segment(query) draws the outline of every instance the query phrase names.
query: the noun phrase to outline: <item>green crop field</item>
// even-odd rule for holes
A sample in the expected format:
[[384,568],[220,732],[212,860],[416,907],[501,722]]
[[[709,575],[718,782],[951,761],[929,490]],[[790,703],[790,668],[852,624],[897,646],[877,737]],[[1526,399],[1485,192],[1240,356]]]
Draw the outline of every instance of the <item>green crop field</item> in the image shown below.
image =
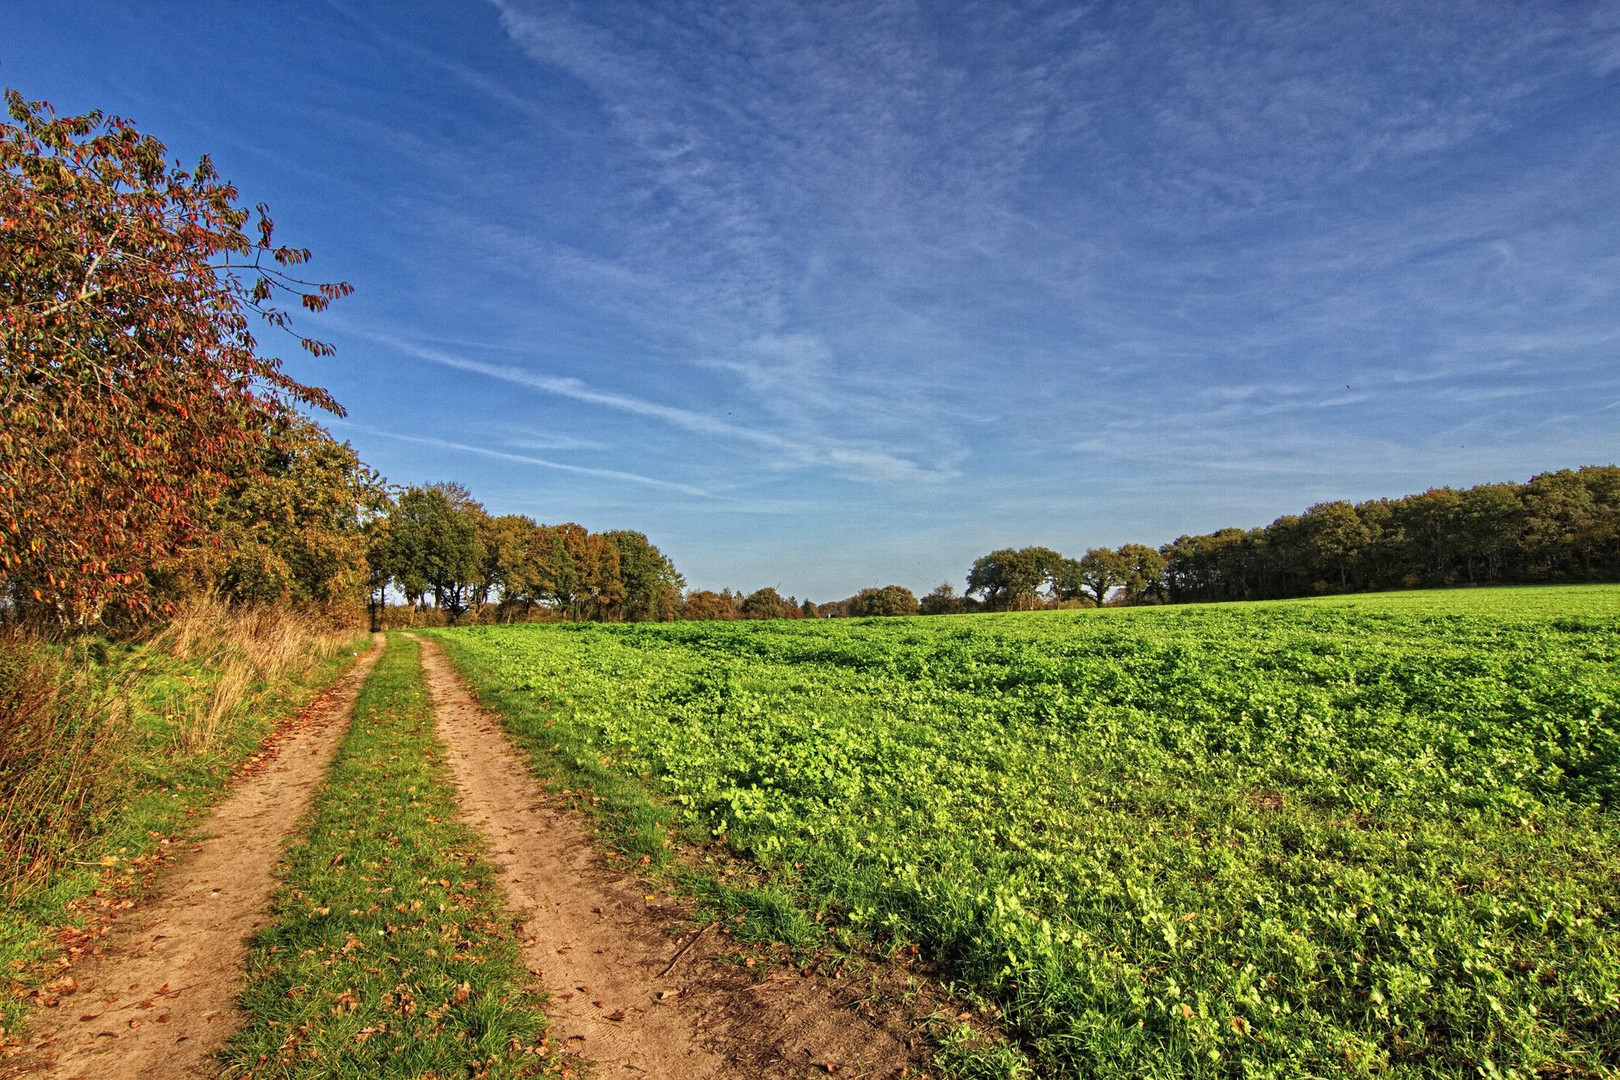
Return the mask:
[[1080,1076],[1609,1076],[1620,1066],[1620,588],[1594,587],[1406,594],[1267,604],[878,620],[481,628],[440,632],[453,655],[539,761],[643,799],[678,831],[722,837],[799,905],[887,942],[917,942],[955,979],[996,1001],[1035,1072]]

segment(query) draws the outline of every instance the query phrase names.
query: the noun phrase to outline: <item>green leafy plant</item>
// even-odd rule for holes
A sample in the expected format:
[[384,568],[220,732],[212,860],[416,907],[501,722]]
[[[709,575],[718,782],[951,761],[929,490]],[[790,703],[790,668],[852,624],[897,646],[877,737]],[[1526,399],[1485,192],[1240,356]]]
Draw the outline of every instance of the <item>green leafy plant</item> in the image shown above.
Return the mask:
[[1400,1076],[1606,1074],[1620,1067],[1620,588],[1594,587],[1406,594],[1253,605],[1121,609],[904,620],[482,628],[436,633],[543,766],[616,791],[612,806],[643,804],[691,839],[721,840],[814,916],[884,940],[918,943],[954,977],[999,1002],[1008,1029],[1039,1071],[1088,1076],[1298,1076],[1381,1071]]

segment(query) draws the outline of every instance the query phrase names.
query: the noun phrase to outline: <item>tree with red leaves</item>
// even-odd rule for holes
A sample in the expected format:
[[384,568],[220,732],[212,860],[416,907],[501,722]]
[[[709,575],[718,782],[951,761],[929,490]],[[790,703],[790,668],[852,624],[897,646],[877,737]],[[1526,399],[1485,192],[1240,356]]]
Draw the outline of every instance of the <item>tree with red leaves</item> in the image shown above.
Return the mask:
[[[208,542],[200,509],[261,455],[261,448],[296,419],[300,405],[342,413],[327,393],[284,375],[279,359],[262,354],[252,331],[258,321],[292,335],[289,305],[319,313],[351,286],[306,282],[290,272],[310,258],[307,250],[277,245],[265,206],[248,211],[205,155],[191,171],[166,161],[165,145],[122,120],[94,112],[69,118],[7,89],[9,122],[0,121],[0,570],[0,607],[11,620],[44,625],[141,621],[158,607],[147,572],[191,545]],[[304,336],[298,343],[315,356],[330,355],[331,346]]]

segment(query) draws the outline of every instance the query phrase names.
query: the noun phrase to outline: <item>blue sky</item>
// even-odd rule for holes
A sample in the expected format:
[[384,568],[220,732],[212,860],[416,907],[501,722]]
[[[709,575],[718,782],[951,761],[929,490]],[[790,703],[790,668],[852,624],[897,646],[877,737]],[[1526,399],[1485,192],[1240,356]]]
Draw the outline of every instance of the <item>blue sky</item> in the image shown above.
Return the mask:
[[1620,5],[1605,3],[1210,4],[635,2],[141,4],[13,1],[0,8],[0,82],[69,112],[95,108],[130,117],[187,161],[206,150],[249,201],[268,201],[284,239],[315,250],[314,272],[354,283],[357,294],[301,327],[337,344],[335,360],[287,359],[293,373],[331,388],[350,414],[330,427],[397,484],[460,479],[492,510],[647,532],[698,587],[763,587],[828,600],[880,583],[961,585],[971,559],[995,547],[1041,543],[1068,552],[1267,521],[1324,499],[1393,496],[1620,458]]

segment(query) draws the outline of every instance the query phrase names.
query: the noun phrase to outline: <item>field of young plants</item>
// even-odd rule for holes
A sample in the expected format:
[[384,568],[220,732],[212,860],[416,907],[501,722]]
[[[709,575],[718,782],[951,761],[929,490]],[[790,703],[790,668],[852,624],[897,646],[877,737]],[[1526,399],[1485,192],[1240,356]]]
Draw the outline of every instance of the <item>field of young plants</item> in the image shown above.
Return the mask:
[[438,635],[522,744],[574,778],[640,793],[677,830],[724,839],[802,907],[894,943],[916,942],[955,979],[994,1000],[1036,1071],[1085,1076],[1610,1076],[1620,1069],[1620,587],[1403,594],[1268,604],[877,620],[473,628]]

